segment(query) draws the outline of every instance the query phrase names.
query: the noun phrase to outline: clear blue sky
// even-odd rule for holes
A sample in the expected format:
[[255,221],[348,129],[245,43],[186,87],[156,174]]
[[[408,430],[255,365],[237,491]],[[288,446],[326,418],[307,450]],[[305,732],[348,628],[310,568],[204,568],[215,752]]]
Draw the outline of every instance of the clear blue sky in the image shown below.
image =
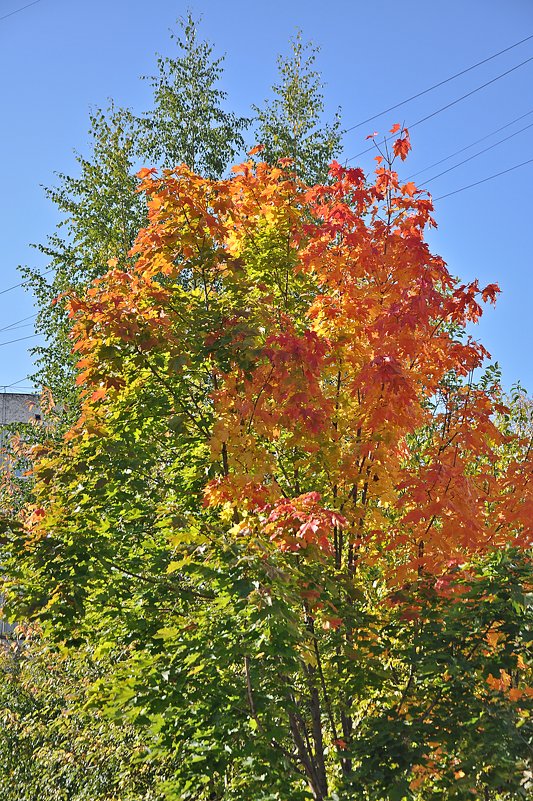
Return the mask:
[[[141,111],[149,104],[149,87],[138,76],[154,73],[155,52],[169,53],[173,47],[167,32],[187,9],[203,17],[202,32],[226,58],[224,87],[228,93],[228,105],[240,114],[249,115],[251,104],[266,98],[276,73],[276,54],[287,51],[288,40],[298,27],[321,48],[319,65],[326,83],[326,104],[331,113],[340,105],[346,128],[533,33],[533,3],[529,0],[447,0],[443,2],[382,0],[379,4],[349,0],[320,3],[307,0],[271,0],[270,4],[227,0],[198,0],[188,3],[166,0],[41,0],[27,8],[0,20],[0,95],[3,121],[0,132],[3,184],[0,194],[0,225],[2,248],[0,291],[20,281],[17,264],[44,265],[41,255],[29,245],[44,241],[56,223],[55,213],[40,188],[54,183],[54,171],[70,173],[75,169],[73,151],[86,149],[89,106],[105,106],[108,98]],[[518,380],[533,390],[531,232],[533,228],[531,198],[533,163],[490,182],[435,203],[439,230],[430,236],[433,249],[445,258],[452,273],[466,280],[479,277],[481,284],[497,281],[504,291],[495,310],[489,310],[475,332],[502,367],[507,387]],[[406,165],[407,173],[418,171],[533,109],[533,61],[412,130],[413,153]],[[412,123],[533,55],[533,39],[496,59],[346,136],[344,153],[347,158],[364,149],[366,133],[388,130],[395,121]],[[533,157],[533,127],[429,184],[435,198]],[[0,347],[0,386],[22,379],[33,368],[28,349],[37,340],[29,339]],[[0,329],[33,313],[32,297],[21,288],[0,295]],[[421,185],[437,172],[533,122],[533,114],[438,168],[416,177]],[[0,331],[0,343],[34,333],[31,327]],[[0,18],[18,9],[30,0],[0,0]],[[372,153],[351,163],[371,169]]]

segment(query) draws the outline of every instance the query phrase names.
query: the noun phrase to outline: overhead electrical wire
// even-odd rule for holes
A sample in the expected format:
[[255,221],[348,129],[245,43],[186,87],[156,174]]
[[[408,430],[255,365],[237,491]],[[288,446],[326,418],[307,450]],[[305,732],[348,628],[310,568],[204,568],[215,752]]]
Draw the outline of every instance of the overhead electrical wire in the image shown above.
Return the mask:
[[[26,376],[18,380],[7,385],[2,385],[2,388],[5,392],[5,390],[18,385],[29,378]],[[22,387],[19,389],[26,389],[24,388],[33,389],[35,388],[31,385],[27,387]]]
[[533,39],[533,34],[496,53],[458,72],[422,91],[417,93],[402,101],[352,126],[343,131],[347,133],[392,111],[432,91],[486,63],[501,55],[530,40]]
[[29,327],[32,327],[32,323],[26,323],[26,324],[15,326],[8,327],[7,329],[0,329],[0,331],[7,330],[10,332],[18,330]]
[[530,128],[533,127],[533,122],[523,128],[483,149],[475,153],[452,166],[444,170],[428,179],[426,179],[428,183],[437,179],[460,166],[483,154],[497,146]]
[[[26,280],[0,291],[0,295],[4,294],[20,287],[26,286],[29,282],[29,280]],[[50,268],[40,275],[42,276],[46,275],[51,272],[52,272],[53,268]]]
[[7,18],[19,13],[24,10],[40,2],[42,0],[33,0],[33,2],[27,4],[11,12],[0,17],[0,21],[7,19]]
[[533,113],[533,109],[518,117],[478,139],[468,145],[429,165],[418,171],[407,176],[406,181],[441,164],[459,154],[465,151],[505,129]]
[[453,106],[504,77],[525,65],[533,60],[533,55],[518,64],[512,67],[488,81],[479,86],[435,111],[425,116],[414,123],[410,127],[412,128],[432,118],[443,111]]
[[[406,126],[411,130],[426,121],[432,118],[462,101],[518,69],[530,62],[533,61],[533,55],[513,67],[501,73],[491,80],[484,83],[465,94],[446,104],[435,111],[425,116],[413,123]],[[347,159],[346,163],[351,161],[373,150],[376,145],[371,146]],[[384,138],[380,144],[385,144],[394,137],[390,136]]]
[[41,336],[38,334],[34,334],[26,336],[20,338],[0,343],[0,347],[3,346],[18,342],[39,336]]
[[533,158],[526,161],[482,179],[466,186],[440,196],[433,199],[436,201],[446,198],[466,190],[479,185],[524,166],[533,163]]
[[[29,380],[27,375],[23,377],[25,378],[21,378],[17,381],[12,381],[11,384],[4,384],[0,387],[0,391],[4,392],[12,387],[16,387],[24,381]],[[36,390],[32,383],[27,386],[23,387],[17,387],[21,390],[28,389]]]
[[37,312],[33,314],[26,317],[16,321],[6,326],[0,328],[0,332],[8,330],[12,330],[22,326],[18,325],[21,323],[25,323],[28,320],[35,318],[37,316]]

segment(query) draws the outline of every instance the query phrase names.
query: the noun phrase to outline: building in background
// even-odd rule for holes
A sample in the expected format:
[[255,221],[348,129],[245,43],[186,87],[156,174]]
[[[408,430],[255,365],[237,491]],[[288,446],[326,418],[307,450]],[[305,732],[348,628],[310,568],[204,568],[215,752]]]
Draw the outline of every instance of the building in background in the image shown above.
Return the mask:
[[[25,392],[9,392],[5,390],[0,392],[0,469],[5,470],[7,466],[7,451],[8,445],[17,424],[28,424],[42,418],[39,403],[39,395]],[[5,639],[12,633],[14,627],[0,617],[0,640]],[[0,607],[3,600],[0,595]]]
[[15,423],[27,423],[35,419],[40,419],[39,396],[33,393],[19,392],[9,392],[5,390],[0,393],[0,425],[3,429],[8,425]]

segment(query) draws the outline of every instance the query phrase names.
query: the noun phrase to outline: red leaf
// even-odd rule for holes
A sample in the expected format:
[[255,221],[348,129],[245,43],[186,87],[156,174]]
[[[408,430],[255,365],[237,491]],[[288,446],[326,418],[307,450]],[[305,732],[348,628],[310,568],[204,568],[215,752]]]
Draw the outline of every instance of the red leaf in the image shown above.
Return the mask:
[[411,149],[411,147],[408,130],[405,127],[402,132],[403,136],[396,140],[393,145],[393,149],[395,156],[400,156],[403,162],[407,158],[408,153]]
[[488,285],[481,291],[482,299],[485,302],[489,301],[492,303],[496,303],[496,297],[501,291],[498,285],[494,283]]

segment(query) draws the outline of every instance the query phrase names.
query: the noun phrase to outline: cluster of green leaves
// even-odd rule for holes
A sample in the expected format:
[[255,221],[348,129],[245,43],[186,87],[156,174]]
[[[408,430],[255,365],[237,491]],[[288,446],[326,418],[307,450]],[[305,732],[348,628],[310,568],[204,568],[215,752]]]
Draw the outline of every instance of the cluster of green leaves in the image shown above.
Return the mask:
[[342,137],[340,113],[338,112],[331,124],[321,127],[320,123],[324,109],[321,77],[315,66],[318,49],[306,46],[302,40],[300,31],[292,42],[292,54],[288,57],[278,57],[280,83],[274,87],[274,97],[262,107],[254,106],[258,124],[258,141],[265,144],[264,158],[273,165],[279,158],[292,158],[296,173],[310,185],[326,182],[328,175],[327,167],[340,148]]
[[19,632],[19,638],[0,645],[0,756],[2,767],[0,774],[0,793],[4,801],[33,801],[37,798],[49,801],[163,801],[163,796],[154,790],[154,778],[164,775],[164,767],[155,760],[145,761],[150,739],[130,726],[117,725],[94,709],[85,708],[87,686],[102,672],[96,656],[82,651],[68,655],[44,645],[40,639],[29,638],[27,629]]
[[[99,542],[71,544],[84,564],[74,570],[68,557],[63,563],[63,609],[56,598],[41,618],[53,620],[55,638],[71,637],[70,657],[57,657],[52,650],[31,649],[17,658],[26,673],[23,680],[11,676],[1,685],[6,711],[0,747],[13,756],[6,761],[12,788],[28,787],[28,800],[43,783],[69,781],[73,793],[67,798],[174,799],[275,800],[312,798],[290,734],[301,719],[311,730],[314,717],[306,699],[318,693],[326,706],[322,720],[330,799],[352,797],[367,801],[468,799],[481,791],[487,799],[527,799],[531,791],[531,702],[510,703],[502,692],[486,687],[486,675],[517,674],[517,655],[530,662],[533,639],[530,605],[531,565],[517,553],[499,554],[472,567],[464,594],[447,599],[428,587],[414,597],[408,588],[395,594],[387,605],[367,574],[360,575],[360,587],[341,583],[317,564],[314,577],[293,555],[250,551],[248,546],[179,527],[176,519],[160,521],[155,529],[175,544],[172,560],[157,573],[153,550],[145,541],[142,558],[121,554],[115,563],[102,556]],[[333,604],[351,631],[351,646],[336,628],[302,627],[299,610],[302,582],[313,588],[313,580],[325,602]],[[103,676],[80,662],[80,641],[106,665]],[[502,646],[488,654],[490,632],[497,632]],[[342,730],[347,711],[354,720],[354,731]],[[83,711],[89,689],[90,711]],[[409,616],[415,602],[417,615]],[[350,733],[349,749],[343,740]]]

